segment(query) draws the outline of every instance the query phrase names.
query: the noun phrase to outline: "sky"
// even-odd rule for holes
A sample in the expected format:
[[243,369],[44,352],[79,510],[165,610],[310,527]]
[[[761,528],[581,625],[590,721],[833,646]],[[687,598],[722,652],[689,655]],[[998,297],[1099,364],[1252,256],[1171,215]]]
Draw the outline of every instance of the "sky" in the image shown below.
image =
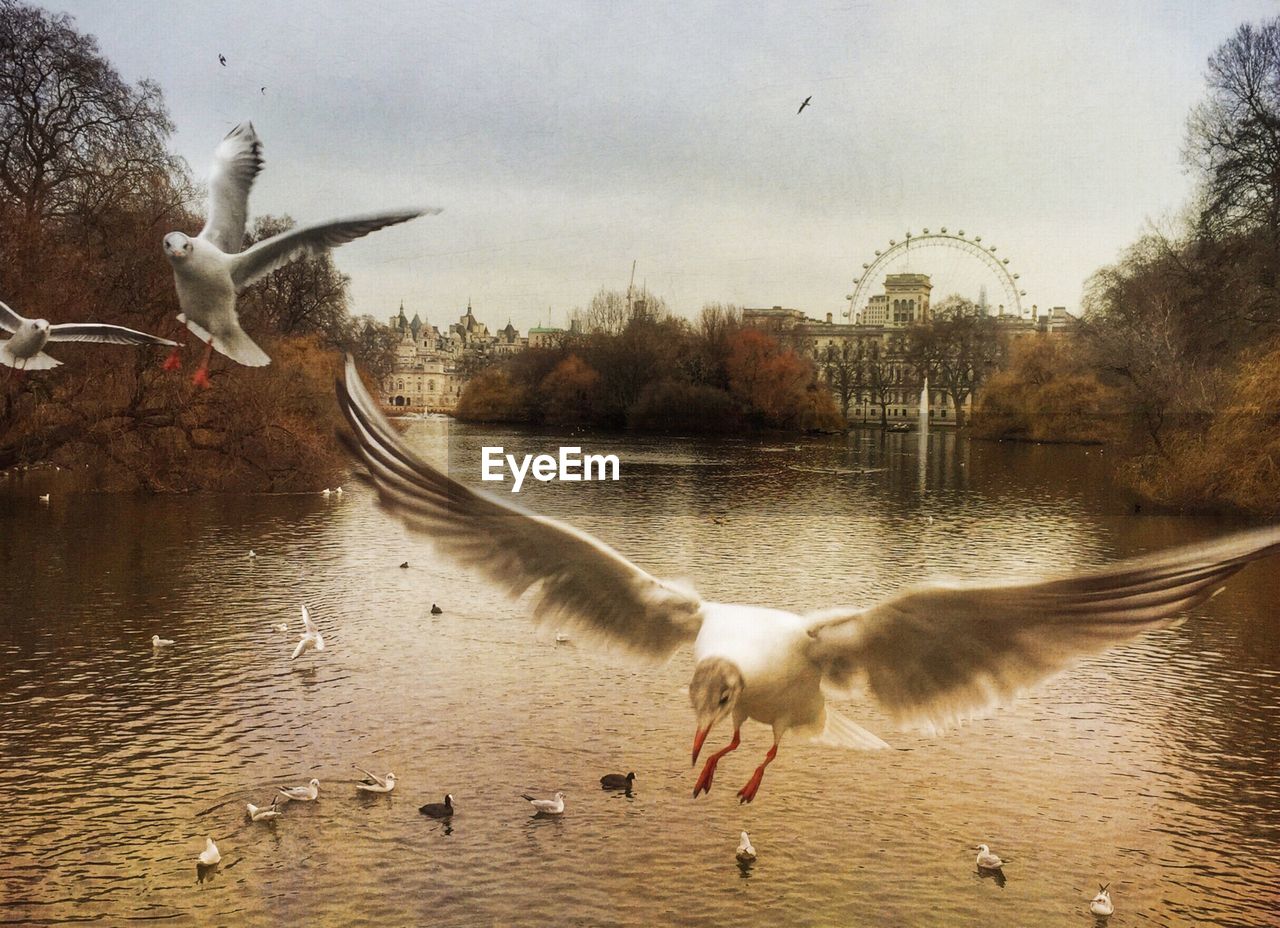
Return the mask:
[[1031,0],[634,3],[545,0],[330,0],[185,3],[120,0],[49,0],[47,8],[73,14],[127,80],[154,79],[162,87],[176,130],[171,143],[202,181],[217,141],[238,121],[253,120],[267,159],[250,201],[251,215],[288,213],[301,223],[412,205],[440,206],[445,211],[341,247],[334,258],[351,280],[352,311],[386,317],[404,308],[439,326],[473,306],[490,326],[559,323],[603,286],[625,290],[631,275],[684,316],[710,301],[797,307],[816,317],[844,311],[852,279],[892,237],[944,225],[980,234],[1012,260],[1030,304],[1079,308],[1084,280],[1150,226],[1177,214],[1194,188],[1182,156],[1188,112],[1203,97],[1205,61],[1240,23],[1276,15],[1274,0],[1048,2]]

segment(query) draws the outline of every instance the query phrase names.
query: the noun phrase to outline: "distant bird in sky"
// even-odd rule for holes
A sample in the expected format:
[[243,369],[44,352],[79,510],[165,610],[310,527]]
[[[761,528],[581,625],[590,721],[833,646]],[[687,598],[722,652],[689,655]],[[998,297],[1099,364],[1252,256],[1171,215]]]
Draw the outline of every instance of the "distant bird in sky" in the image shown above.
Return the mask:
[[565,811],[564,792],[556,792],[553,799],[538,799],[526,794],[521,797],[529,802],[537,814],[550,816],[561,815]]
[[260,93],[264,95],[267,88],[263,85],[260,89]]
[[367,468],[362,477],[377,490],[380,504],[414,530],[428,535],[442,552],[480,571],[514,597],[534,588],[532,619],[641,658],[662,662],[690,643],[695,663],[689,693],[696,720],[692,751],[694,764],[713,725],[730,718],[734,734],[728,746],[709,757],[693,788],[695,796],[710,789],[718,760],[740,745],[740,727],[750,718],[772,726],[773,745],[738,796],[741,802],[752,801],[785,733],[792,731],[832,746],[865,749],[886,748],[884,741],[828,707],[824,692],[865,689],[895,721],[935,731],[995,709],[1078,659],[1178,621],[1250,562],[1280,551],[1280,526],[1253,529],[1055,579],[1014,582],[920,584],[870,606],[843,606],[802,614],[758,606],[704,601],[690,586],[654,578],[599,540],[567,524],[530,513],[508,501],[465,486],[417,456],[384,417],[348,357],[345,384],[338,384],[339,402],[352,432],[341,435],[344,446]]
[[1114,906],[1109,891],[1109,883],[1104,885],[1100,885],[1099,891],[1091,901],[1090,906],[1090,911],[1093,915],[1101,917],[1107,917],[1114,914]]
[[394,773],[388,772],[385,777],[380,777],[356,765],[354,768],[365,774],[367,779],[355,785],[358,790],[376,793],[389,793],[394,789],[396,781]]
[[315,801],[318,797],[320,783],[318,779],[312,778],[307,785],[285,788],[277,787],[278,793],[287,799],[295,801]]
[[218,56],[218,59],[221,66],[226,67],[227,65],[227,60],[224,55],[220,53]]
[[1003,862],[999,856],[991,852],[987,844],[982,844],[977,847],[976,865],[979,869],[990,870],[997,870],[1002,868]]
[[[260,241],[243,251],[250,189],[263,164],[261,143],[251,123],[246,122],[234,127],[216,148],[209,183],[208,214],[204,229],[194,238],[175,230],[164,237],[163,248],[173,270],[181,311],[177,318],[207,346],[192,382],[208,387],[208,365],[213,349],[240,364],[253,367],[267,365],[271,359],[241,328],[236,310],[237,295],[250,284],[302,255],[318,254],[388,226],[404,222],[439,209],[401,210],[295,228]],[[175,351],[166,362],[167,370],[181,366]]]
[[797,112],[798,116],[805,108],[809,106],[812,98],[812,94],[804,99]]
[[429,803],[424,805],[419,808],[420,813],[433,818],[449,818],[454,814],[453,799],[452,795],[449,794],[444,797],[444,801],[440,803]]
[[221,855],[219,850],[213,839],[207,837],[205,849],[198,856],[198,863],[206,867],[215,865],[221,861]]
[[248,817],[254,822],[267,821],[278,817],[282,814],[277,808],[279,796],[273,797],[272,802],[269,808],[262,809],[251,803],[246,804]]
[[736,857],[738,861],[746,863],[755,861],[757,857],[756,851],[752,844],[746,831],[740,832],[740,841],[736,853]]
[[47,320],[25,318],[0,301],[0,330],[13,336],[0,344],[0,363],[21,370],[48,370],[63,363],[45,354],[42,350],[48,342],[90,342],[112,344],[177,346],[176,342],[120,326],[92,323],[68,323],[52,325]]
[[161,638],[158,634],[153,634],[151,641],[153,648],[157,648],[171,646],[175,644],[175,640],[165,639]]
[[300,638],[289,660],[295,660],[308,650],[313,649],[318,652],[323,651],[325,647],[324,639],[318,628],[312,621],[305,605],[300,609],[304,626],[304,633]]

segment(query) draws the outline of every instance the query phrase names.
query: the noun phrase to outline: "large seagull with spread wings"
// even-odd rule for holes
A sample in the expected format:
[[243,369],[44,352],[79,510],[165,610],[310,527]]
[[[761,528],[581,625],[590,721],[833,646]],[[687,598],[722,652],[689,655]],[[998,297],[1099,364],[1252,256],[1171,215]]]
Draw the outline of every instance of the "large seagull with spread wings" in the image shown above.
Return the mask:
[[[194,238],[175,230],[164,237],[163,248],[173,268],[181,311],[177,318],[207,346],[193,380],[198,384],[208,386],[207,367],[213,349],[244,366],[266,366],[271,359],[241,328],[236,310],[237,295],[247,286],[298,257],[317,254],[390,226],[430,213],[440,213],[438,208],[394,211],[295,228],[263,240],[243,251],[250,189],[263,164],[260,141],[251,123],[237,125],[216,148],[209,184],[208,215],[203,230]],[[176,368],[180,363],[176,351],[166,362],[166,369]]]
[[339,401],[352,432],[340,436],[350,452],[362,462],[383,506],[412,529],[428,535],[443,552],[480,571],[515,597],[536,586],[534,621],[558,628],[573,626],[581,636],[643,658],[664,661],[683,645],[692,644],[695,667],[689,690],[696,721],[692,755],[694,764],[712,726],[729,717],[734,731],[729,745],[709,757],[694,787],[694,795],[710,790],[718,759],[739,746],[741,725],[749,718],[773,727],[773,746],[738,795],[742,803],[752,801],[785,733],[792,731],[828,744],[859,749],[883,748],[886,743],[827,706],[823,689],[846,690],[861,682],[896,721],[934,730],[988,712],[1082,657],[1175,622],[1181,614],[1215,594],[1226,580],[1250,562],[1280,551],[1280,526],[1243,531],[1206,543],[1174,548],[1100,569],[1042,581],[989,585],[925,584],[866,607],[841,607],[803,615],[766,607],[703,601],[692,589],[653,577],[589,534],[464,486],[416,456],[383,417],[348,358],[345,383],[338,384]]

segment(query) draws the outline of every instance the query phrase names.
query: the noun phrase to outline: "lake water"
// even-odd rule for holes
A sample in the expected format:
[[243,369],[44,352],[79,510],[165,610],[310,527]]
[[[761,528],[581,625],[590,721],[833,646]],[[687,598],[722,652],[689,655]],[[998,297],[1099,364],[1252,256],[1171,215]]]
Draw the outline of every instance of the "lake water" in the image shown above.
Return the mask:
[[[1184,624],[1083,663],[997,715],[936,738],[895,730],[870,703],[841,705],[896,749],[874,753],[845,752],[785,741],[754,805],[740,807],[734,795],[770,745],[768,729],[749,723],[741,750],[724,758],[711,794],[694,801],[687,652],[661,668],[633,667],[533,631],[524,610],[393,522],[354,481],[338,496],[140,498],[59,494],[52,474],[5,485],[0,514],[0,924],[73,922],[244,925],[1092,925],[1087,901],[1108,880],[1118,909],[1110,925],[1277,925],[1280,890],[1280,564],[1254,564]],[[1133,513],[1099,449],[969,443],[935,432],[923,454],[918,436],[866,433],[826,440],[705,441],[484,430],[430,421],[413,424],[409,440],[474,480],[483,443],[523,452],[569,442],[621,455],[621,482],[529,485],[520,501],[594,532],[656,575],[690,579],[706,597],[805,609],[867,601],[934,574],[1002,578],[1096,564],[1235,527],[1225,520]],[[322,782],[319,802],[292,804],[274,824],[250,824],[243,805],[314,776]],[[302,601],[323,629],[328,648],[289,662]],[[567,793],[563,819],[533,819],[521,792]],[[400,780],[390,796],[357,796],[355,763]],[[979,842],[1006,858],[1005,886],[978,876],[973,861]],[[422,817],[416,808],[451,792],[458,811],[450,827]],[[224,862],[199,881],[194,861],[209,835],[220,845]],[[636,771],[632,796],[601,792],[602,773]],[[744,828],[760,853],[755,866],[741,870],[733,853]],[[153,653],[153,633],[177,642]]]

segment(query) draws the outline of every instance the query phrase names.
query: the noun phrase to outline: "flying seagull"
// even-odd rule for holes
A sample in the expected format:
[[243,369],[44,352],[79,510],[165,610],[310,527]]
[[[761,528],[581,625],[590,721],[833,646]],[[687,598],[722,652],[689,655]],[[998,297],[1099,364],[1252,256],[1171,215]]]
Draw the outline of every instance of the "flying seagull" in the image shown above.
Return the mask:
[[324,639],[318,628],[311,619],[307,609],[304,604],[301,609],[304,631],[292,653],[290,660],[295,660],[309,649],[313,649],[319,652],[325,649]]
[[89,342],[119,344],[177,346],[176,342],[119,326],[94,323],[68,323],[52,325],[46,319],[29,319],[20,315],[4,303],[0,301],[0,330],[13,336],[0,344],[0,363],[21,370],[48,370],[63,363],[42,352],[48,342]]
[[798,116],[805,108],[809,106],[812,98],[812,94],[804,99],[797,112]]
[[694,764],[712,727],[727,717],[733,722],[732,742],[707,760],[693,792],[709,791],[717,760],[740,745],[740,726],[749,718],[772,726],[773,745],[738,798],[750,803],[788,730],[830,745],[866,749],[886,747],[884,741],[827,707],[823,689],[851,690],[860,682],[895,720],[934,731],[994,709],[1083,656],[1175,622],[1184,611],[1206,600],[1247,563],[1280,550],[1280,525],[1250,530],[1057,579],[1016,583],[919,585],[873,605],[840,607],[802,615],[773,608],[705,601],[691,588],[650,575],[595,538],[567,524],[533,514],[505,500],[465,487],[414,454],[382,415],[348,357],[345,384],[338,383],[339,401],[352,432],[341,434],[344,445],[368,470],[362,477],[377,490],[381,505],[412,529],[430,535],[441,551],[480,571],[515,597],[537,585],[533,619],[544,625],[573,627],[579,635],[638,657],[662,662],[691,642],[695,664],[689,691],[697,722],[692,751]]
[[218,59],[221,66],[226,67],[227,63],[227,60],[224,55],[220,53],[218,56]]
[[[318,254],[388,226],[405,222],[425,214],[441,212],[436,208],[392,211],[291,229],[257,243],[243,251],[249,192],[262,166],[261,143],[250,122],[237,125],[216,148],[209,183],[208,216],[203,230],[194,238],[175,230],[164,237],[163,248],[173,268],[181,311],[177,319],[206,344],[205,354],[192,380],[199,385],[208,386],[207,366],[213,349],[240,364],[254,367],[268,365],[270,358],[241,328],[236,310],[237,295],[250,284],[302,255]],[[174,369],[181,364],[175,351],[166,362],[166,369]]]

